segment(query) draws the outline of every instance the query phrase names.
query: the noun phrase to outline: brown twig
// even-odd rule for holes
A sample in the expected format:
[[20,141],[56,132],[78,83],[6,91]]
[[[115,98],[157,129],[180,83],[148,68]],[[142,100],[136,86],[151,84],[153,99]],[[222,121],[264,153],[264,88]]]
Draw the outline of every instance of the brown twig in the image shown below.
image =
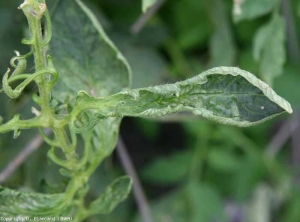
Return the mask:
[[136,171],[134,167],[131,159],[127,151],[127,149],[125,145],[121,136],[119,136],[119,137],[116,149],[117,150],[117,154],[125,171],[128,175],[130,175],[133,180],[133,188],[134,196],[138,206],[141,216],[142,217],[144,222],[153,222],[152,215],[151,217],[151,212],[148,201],[144,192],[140,181],[137,175]]
[[[21,152],[19,152],[17,156],[4,168],[0,174],[0,184],[1,184],[10,177],[15,170],[18,169],[18,168],[32,153],[40,147],[43,142],[43,138],[38,134],[25,146]],[[46,136],[50,134],[50,129],[46,129],[45,132]]]
[[158,0],[156,3],[143,14],[139,17],[135,23],[131,26],[131,30],[130,28],[132,34],[137,34],[141,31],[148,21],[158,10],[163,4],[166,1],[164,0]]

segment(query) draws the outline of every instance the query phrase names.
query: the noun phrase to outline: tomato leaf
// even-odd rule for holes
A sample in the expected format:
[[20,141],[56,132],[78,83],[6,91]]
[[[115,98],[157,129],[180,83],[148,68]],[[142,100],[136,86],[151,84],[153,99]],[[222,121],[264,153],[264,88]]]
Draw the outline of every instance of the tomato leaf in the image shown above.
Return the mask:
[[73,118],[75,120],[80,113],[86,110],[93,109],[98,112],[99,118],[130,116],[153,118],[184,111],[188,111],[220,123],[239,126],[243,127],[255,125],[271,118],[285,112],[292,113],[291,105],[284,99],[276,94],[270,86],[260,80],[252,74],[238,68],[228,67],[218,67],[206,71],[192,78],[177,83],[125,91],[114,95],[103,98],[96,98],[89,96],[83,91],[80,92],[76,102],[76,108],[74,108]]

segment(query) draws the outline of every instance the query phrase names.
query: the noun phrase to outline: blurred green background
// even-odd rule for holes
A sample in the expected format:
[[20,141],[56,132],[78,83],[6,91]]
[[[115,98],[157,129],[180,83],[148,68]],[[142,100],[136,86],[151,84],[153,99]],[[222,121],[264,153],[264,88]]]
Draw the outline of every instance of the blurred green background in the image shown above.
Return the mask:
[[[128,60],[133,70],[133,88],[172,82],[185,79],[215,66],[236,66],[251,72],[269,83],[278,94],[291,102],[295,114],[281,116],[258,126],[247,128],[240,128],[222,125],[196,117],[183,114],[157,120],[125,118],[121,126],[121,134],[137,171],[151,208],[151,215],[156,222],[300,222],[300,216],[300,100],[299,96],[300,76],[299,42],[300,38],[300,2],[296,0],[286,0],[281,2],[276,0],[164,0],[150,18],[141,13],[141,0],[85,0],[101,22],[108,35]],[[47,145],[43,145],[2,184],[8,187],[39,192],[56,192],[63,189],[65,184],[64,178],[58,174],[58,168],[47,159]],[[4,74],[16,49],[23,54],[29,50],[19,42],[27,33],[26,19],[17,8],[21,1],[0,1],[0,70]],[[126,173],[115,154],[103,163],[91,179],[88,199],[93,199],[115,178]],[[29,130],[23,132],[17,140],[12,140],[12,134],[0,134],[0,170],[4,168],[38,132]],[[23,96],[16,100],[9,99],[0,93],[0,115],[8,121],[15,113],[21,113],[22,119],[31,116],[31,92],[37,89],[33,86],[27,88]],[[120,222],[142,221],[133,194],[110,215],[94,217],[86,221]],[[278,16],[283,20],[282,24],[276,20]]]

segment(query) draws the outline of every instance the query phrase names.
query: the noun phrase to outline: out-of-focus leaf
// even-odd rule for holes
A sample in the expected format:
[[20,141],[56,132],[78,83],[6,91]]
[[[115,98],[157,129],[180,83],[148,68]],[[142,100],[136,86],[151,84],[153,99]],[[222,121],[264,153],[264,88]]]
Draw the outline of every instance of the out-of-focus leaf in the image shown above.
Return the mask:
[[14,1],[1,1],[0,10],[0,18],[1,22],[0,31],[1,46],[0,55],[1,60],[0,61],[0,77],[4,74],[9,64],[11,57],[15,56],[14,50],[17,50],[23,54],[23,50],[29,49],[25,46],[21,44],[21,39],[23,35],[23,29],[26,23],[23,13],[15,9],[19,6],[20,2]]
[[32,218],[38,216],[44,217],[47,216],[58,216],[63,214],[67,209],[69,203],[65,199],[63,194],[43,195],[45,194],[20,192],[1,187],[0,188],[0,216],[4,217],[21,216]]
[[273,198],[274,200],[272,204],[276,207],[280,206],[287,201],[291,196],[291,192],[293,188],[293,176],[289,174],[283,174],[283,175],[274,188]]
[[[208,185],[192,183],[178,190],[174,191],[168,195],[163,197],[159,200],[151,204],[151,208],[153,216],[153,221],[161,221],[184,222],[188,221],[193,222],[219,221],[226,222],[227,220],[224,214],[223,210],[222,201],[217,191]],[[140,219],[135,221],[141,221]]]
[[100,24],[90,10],[79,0],[64,0],[59,3],[52,17],[53,29],[53,37],[51,43],[51,53],[56,67],[60,74],[60,78],[58,83],[53,90],[54,98],[62,102],[67,98],[74,98],[79,90],[85,90],[96,96],[104,96],[118,92],[123,89],[128,88],[130,76],[130,69],[125,59],[106,35]]
[[299,65],[287,65],[284,70],[284,73],[274,80],[274,89],[283,96],[290,101],[291,104],[294,109],[299,109],[300,107],[299,92],[298,86],[299,88],[300,77],[299,73],[300,67]]
[[210,66],[212,67],[219,66],[229,66],[233,64],[234,63],[235,55],[235,50],[231,37],[230,30],[225,26],[218,28],[216,32],[213,35],[211,39],[210,46],[211,53],[212,59]]
[[[170,39],[170,35],[168,27],[162,21],[158,20],[153,23],[146,24],[148,25],[142,29],[137,36],[131,36],[135,41],[132,43],[136,45],[136,47],[143,46],[147,48],[157,49]],[[114,43],[118,46],[120,45],[114,41]],[[125,38],[124,41],[126,40]]]
[[[250,48],[252,42],[255,35],[255,33],[260,26],[267,20],[262,18],[261,19],[251,20],[244,21],[235,25],[234,27],[234,31],[235,43],[239,43],[237,44],[241,46],[243,47],[238,47],[239,50],[241,50],[245,47]],[[240,52],[241,51],[238,51],[238,55]],[[239,58],[237,55],[237,59]]]
[[229,66],[233,65],[235,57],[235,53],[236,54],[231,31],[229,24],[229,20],[225,12],[224,2],[221,0],[215,0],[213,1],[214,5],[214,21],[216,28],[216,29],[210,40],[210,46],[211,60],[210,65],[211,67],[220,66]]
[[160,134],[161,133],[160,129],[160,125],[158,121],[148,120],[150,119],[147,119],[139,118],[135,120],[138,125],[139,129],[141,129],[142,132],[144,136],[151,140],[157,138]]
[[162,56],[152,47],[141,45],[138,43],[136,43],[126,35],[114,34],[112,38],[114,42],[122,52],[128,61],[132,69],[133,78],[132,81],[132,88],[138,88],[161,84],[163,81],[163,77],[167,76],[168,72],[167,70],[167,66],[166,62]]
[[183,179],[187,174],[189,169],[190,163],[190,161],[192,157],[192,153],[187,150],[185,151],[179,152],[175,152],[168,156],[160,158],[158,158],[152,163],[147,166],[146,167],[142,172],[142,174],[145,179],[154,183],[165,184],[171,184],[179,182],[183,180]]
[[276,4],[277,4],[277,0],[240,0],[235,2],[233,10],[233,18],[235,22],[238,22],[244,20],[249,20],[266,14],[272,11]]
[[188,111],[206,118],[220,123],[244,127],[258,124],[284,112],[293,113],[289,103],[278,95],[265,83],[258,79],[252,74],[238,68],[224,67],[216,67],[194,77],[181,82],[152,87],[137,89],[126,91],[110,96],[103,98],[96,98],[88,96],[85,92],[79,93],[76,103],[77,109],[74,113],[85,111],[86,107],[95,109],[98,113],[98,115],[104,118],[114,116],[133,116],[151,118],[158,117],[183,111]]
[[300,195],[299,190],[292,190],[291,192],[290,190],[291,196],[290,200],[286,203],[286,211],[282,214],[278,216],[282,217],[281,221],[286,222],[298,222],[298,221],[300,217],[300,210],[299,212],[300,204]]
[[213,25],[209,18],[209,12],[206,10],[209,3],[209,1],[205,0],[200,1],[188,0],[183,1],[176,1],[171,5],[169,17],[169,24],[171,24],[170,28],[173,28],[176,36],[176,39],[180,47],[185,50],[195,50],[195,48],[206,47],[207,42],[209,41],[209,37],[213,30]]
[[1,40],[5,34],[11,25],[12,25],[13,21],[13,15],[12,11],[9,10],[7,6],[5,7],[1,7],[0,12],[0,19],[4,22],[1,25],[0,32]]
[[270,222],[271,220],[272,194],[272,189],[269,187],[265,185],[261,185],[256,188],[252,197],[250,201],[246,206],[246,222]]
[[[191,221],[189,220],[191,212],[188,205],[187,204],[187,199],[186,195],[182,189],[180,190],[176,190],[171,193],[165,195],[151,204],[151,209],[153,220],[154,221],[163,221],[182,222]],[[143,222],[143,220],[139,217],[134,221],[137,222]]]
[[250,48],[248,48],[244,50],[239,52],[238,61],[238,66],[242,69],[246,70],[252,73],[258,73],[259,68],[258,65],[258,64],[253,57],[252,48],[248,47]]
[[189,137],[192,136],[196,138],[200,136],[205,138],[209,138],[215,130],[215,128],[214,123],[211,122],[204,119],[200,119],[198,118],[197,120],[193,120],[185,121],[183,124],[185,131],[185,132],[189,133],[188,135]]
[[217,149],[210,149],[208,155],[207,159],[209,166],[215,169],[216,170],[224,172],[232,172],[237,171],[241,163],[237,157],[229,151],[228,150],[224,150],[220,148],[215,148]]
[[273,79],[282,73],[284,63],[286,58],[285,43],[285,30],[284,19],[279,15],[274,15],[270,22],[265,25],[258,30],[255,36],[254,41],[253,51],[254,57],[260,63],[259,72],[261,78],[270,84],[273,82]]
[[237,199],[239,200],[243,200],[248,197],[251,193],[251,192],[256,186],[266,173],[266,169],[262,162],[259,161],[252,158],[246,157],[242,159],[242,163],[238,169],[233,180],[233,186],[235,186],[234,194]]
[[132,185],[132,181],[130,177],[125,176],[117,179],[112,184],[107,187],[103,194],[99,195],[101,196],[91,203],[88,210],[90,215],[95,214],[107,214],[111,212],[115,207],[127,197],[131,189]]
[[219,194],[213,187],[203,184],[190,183],[186,188],[187,198],[190,200],[186,203],[192,208],[191,210],[192,212],[191,219],[186,221],[198,222],[203,221],[217,221],[219,220],[224,222],[227,221],[226,217],[223,211],[223,205],[222,200]]
[[158,0],[142,0],[142,11],[145,12],[149,9],[147,8],[149,8],[154,5],[157,1]]

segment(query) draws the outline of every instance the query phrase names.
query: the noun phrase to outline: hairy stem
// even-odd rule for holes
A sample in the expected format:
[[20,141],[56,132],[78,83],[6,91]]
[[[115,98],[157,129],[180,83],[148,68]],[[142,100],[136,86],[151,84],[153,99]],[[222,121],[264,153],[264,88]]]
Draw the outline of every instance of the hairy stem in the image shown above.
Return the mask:
[[[44,70],[47,66],[47,62],[45,56],[45,47],[47,46],[44,42],[44,38],[42,32],[41,19],[43,14],[46,9],[42,9],[45,4],[34,1],[29,5],[25,5],[23,10],[26,17],[27,17],[28,23],[31,33],[31,38],[28,42],[23,40],[23,43],[31,45],[33,50],[34,55],[35,67],[35,71],[38,72]],[[49,114],[52,114],[52,108],[50,107],[51,93],[51,89],[47,83],[47,74],[41,75],[43,76],[38,76],[35,80],[38,86],[39,90],[39,95],[41,100],[42,106],[41,105],[43,115],[45,112],[45,116],[49,116]],[[29,10],[26,8],[31,7]],[[51,26],[48,21],[48,26],[50,25]],[[49,30],[52,27],[48,27]]]
[[[53,86],[50,80],[51,71],[56,69],[53,66],[51,58],[46,59],[46,50],[51,38],[51,24],[50,17],[45,4],[35,0],[27,0],[20,6],[27,18],[31,34],[31,39],[22,41],[24,43],[32,46],[35,64],[35,72],[41,72],[49,70],[49,73],[45,72],[45,74],[37,76],[35,79],[39,89],[39,97],[36,98],[37,103],[41,106],[42,111],[39,119],[44,123],[43,127],[36,123],[34,126],[51,128],[54,133],[55,137],[53,141],[49,139],[44,141],[52,143],[50,145],[54,145],[51,155],[52,160],[57,163],[67,166],[71,178],[66,191],[66,200],[71,205],[78,205],[78,208],[83,208],[83,197],[85,194],[87,179],[80,167],[77,155],[75,151],[76,145],[76,136],[71,131],[72,142],[69,138],[65,128],[68,123],[66,120],[57,119],[51,106],[51,90]],[[56,156],[54,150],[57,145],[62,149],[66,157],[66,160],[62,160]],[[43,37],[41,21],[44,15],[46,19],[46,38]],[[80,196],[72,203],[75,195]],[[78,190],[83,190],[82,195],[78,194]]]

